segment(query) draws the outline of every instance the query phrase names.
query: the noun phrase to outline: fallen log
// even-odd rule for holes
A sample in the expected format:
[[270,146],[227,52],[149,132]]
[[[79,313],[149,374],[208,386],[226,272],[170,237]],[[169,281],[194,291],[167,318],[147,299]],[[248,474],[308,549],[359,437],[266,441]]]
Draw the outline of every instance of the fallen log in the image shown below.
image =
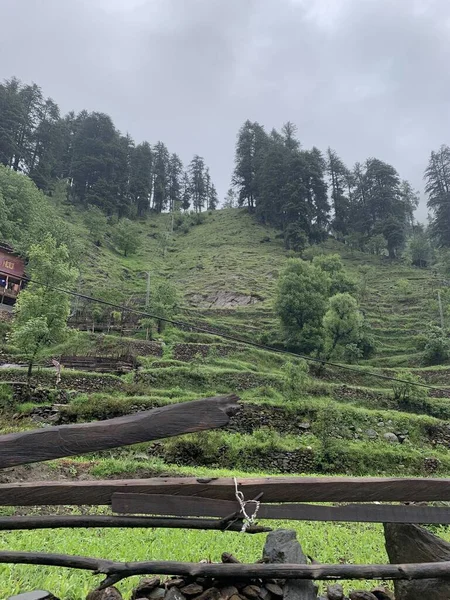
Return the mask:
[[[341,506],[322,506],[303,504],[267,504],[261,503],[256,515],[260,519],[350,522],[405,523],[450,524],[450,507],[427,507],[408,505],[353,504]],[[115,493],[112,497],[112,508],[113,512],[125,514],[141,514],[164,515],[191,517],[223,517],[233,511],[239,511],[239,503],[230,501],[186,496],[129,493]],[[247,511],[251,515],[255,509],[255,504],[249,504]]]
[[[269,477],[259,478],[238,479],[239,488],[248,500],[263,492],[264,503],[291,502],[355,502],[392,501],[396,502],[409,501],[440,501],[450,500],[450,479],[352,478]],[[24,506],[45,505],[111,505],[113,494],[118,492],[191,496],[235,501],[235,488],[233,478],[202,479],[173,477],[165,478],[159,477],[147,479],[76,481],[63,481],[27,482],[0,484],[0,505]]]
[[371,579],[394,580],[411,579],[450,578],[450,562],[411,564],[380,564],[376,565],[330,564],[212,564],[165,561],[128,562],[124,563],[89,557],[55,554],[0,551],[0,564],[20,564],[54,566],[93,571],[93,573],[106,575],[106,579],[100,584],[99,589],[103,589],[131,576],[155,574],[160,575],[173,575],[238,580],[253,578],[265,579],[302,579],[325,580]]
[[[213,530],[222,531],[224,528],[220,520],[212,519],[153,517],[119,516],[97,515],[53,515],[44,516],[22,516],[0,517],[0,531],[71,528],[158,528],[204,530]],[[246,532],[251,534],[272,531],[269,527],[255,525],[247,527]],[[227,531],[242,531],[242,520],[238,520],[226,526]]]
[[229,422],[229,417],[239,410],[238,396],[228,395],[171,405],[103,421],[71,425],[64,425],[0,436],[0,468],[8,467],[82,454],[200,431],[222,427]]

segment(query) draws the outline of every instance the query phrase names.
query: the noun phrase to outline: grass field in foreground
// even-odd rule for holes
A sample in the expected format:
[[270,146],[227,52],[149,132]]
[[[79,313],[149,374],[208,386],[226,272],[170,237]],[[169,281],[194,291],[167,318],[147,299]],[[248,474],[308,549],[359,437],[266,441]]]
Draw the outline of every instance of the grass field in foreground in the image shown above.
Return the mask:
[[[205,559],[220,561],[221,552],[230,552],[243,562],[255,562],[261,555],[266,535],[178,530],[138,529],[134,530],[83,529],[75,530],[62,529],[27,532],[4,532],[0,534],[0,550],[40,551],[91,556],[121,561],[167,560],[191,561],[196,562]],[[294,528],[305,553],[322,563],[387,563],[382,526],[370,524],[344,524],[293,522],[272,522],[265,522],[273,528]],[[63,600],[84,600],[87,593],[101,581],[101,577],[86,572],[50,567],[0,565],[0,589],[3,596],[40,588],[50,591]],[[139,579],[135,576],[117,585],[126,600]],[[372,581],[348,583],[347,589],[375,587]],[[450,541],[450,533],[443,529],[441,535]]]

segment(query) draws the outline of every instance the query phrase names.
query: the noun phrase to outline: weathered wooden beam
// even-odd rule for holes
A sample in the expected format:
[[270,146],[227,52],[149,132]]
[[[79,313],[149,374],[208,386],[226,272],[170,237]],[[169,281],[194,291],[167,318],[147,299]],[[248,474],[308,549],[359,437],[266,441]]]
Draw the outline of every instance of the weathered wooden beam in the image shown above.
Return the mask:
[[[201,518],[184,518],[120,516],[96,515],[46,515],[42,516],[22,516],[0,517],[0,531],[48,529],[67,528],[158,528],[204,530],[224,530],[220,520]],[[271,531],[271,527],[255,526],[247,527],[246,533],[261,533]],[[227,525],[227,531],[241,531],[242,521]]]
[[55,554],[0,551],[0,564],[21,564],[55,566],[92,571],[96,574],[106,575],[106,579],[99,585],[100,590],[125,578],[137,575],[154,574],[241,580],[249,578],[270,579],[302,579],[325,580],[374,579],[392,580],[415,579],[450,578],[450,562],[360,565],[348,564],[308,564],[238,564],[234,563],[224,564],[188,563],[168,561],[129,562],[125,563],[87,557]]
[[82,454],[184,434],[222,427],[229,422],[229,417],[238,411],[238,398],[232,395],[204,399],[196,401],[170,405],[134,414],[108,420],[79,424],[58,426],[0,436],[0,468],[2,468]]
[[[368,502],[379,501],[383,502],[422,501],[450,501],[450,479],[414,478],[407,479],[381,478],[325,478],[297,477],[269,477],[259,478],[238,479],[239,487],[246,499],[251,499],[263,492],[264,503],[297,502]],[[37,505],[110,505],[115,492],[194,496],[235,501],[234,481],[230,478],[202,479],[173,477],[165,478],[159,477],[148,479],[42,482],[31,482],[0,484],[0,505],[24,506]]]
[[[406,505],[354,504],[339,506],[323,506],[303,504],[260,504],[257,514],[258,519],[357,522],[450,524],[450,508],[444,507],[430,507]],[[185,517],[223,517],[233,511],[239,511],[239,503],[230,501],[186,496],[176,496],[143,494],[115,493],[112,498],[112,510],[117,513],[138,514],[167,515]],[[247,513],[252,514],[256,505],[248,504]]]

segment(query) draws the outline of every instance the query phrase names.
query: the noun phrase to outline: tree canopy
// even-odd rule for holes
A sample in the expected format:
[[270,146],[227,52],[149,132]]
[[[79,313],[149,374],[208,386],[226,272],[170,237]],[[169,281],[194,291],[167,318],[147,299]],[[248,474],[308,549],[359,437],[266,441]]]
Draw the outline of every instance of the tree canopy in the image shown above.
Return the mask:
[[[68,182],[67,192],[71,203],[85,208],[89,205],[97,206],[106,213],[131,218],[143,216],[152,210],[158,213],[167,210],[189,209],[189,204],[183,185],[185,171],[181,160],[176,153],[171,153],[161,140],[152,146],[146,141],[136,144],[129,135],[123,135],[115,126],[110,116],[101,112],[82,111],[61,116],[58,105],[50,98],[45,98],[40,87],[35,84],[24,84],[15,77],[0,84],[0,164],[29,175],[38,188],[47,193],[52,193],[55,181],[62,179]],[[190,187],[197,192],[205,187],[206,169],[203,159],[203,167],[194,180],[191,173]],[[194,207],[197,211],[207,205],[208,209],[215,209],[217,204],[214,185],[209,178],[212,194]]]

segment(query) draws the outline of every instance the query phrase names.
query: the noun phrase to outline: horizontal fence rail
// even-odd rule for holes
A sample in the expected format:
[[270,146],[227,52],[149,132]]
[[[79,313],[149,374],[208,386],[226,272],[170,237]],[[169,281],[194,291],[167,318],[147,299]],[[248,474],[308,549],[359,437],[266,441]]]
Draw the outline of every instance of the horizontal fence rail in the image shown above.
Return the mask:
[[[256,510],[256,503],[250,503],[246,510],[249,515],[254,512],[258,519],[290,520],[362,522],[446,524],[450,523],[450,508],[407,505],[380,505],[356,504],[340,506],[323,506],[303,504],[267,504],[261,503]],[[240,513],[240,505],[236,502],[195,497],[141,494],[117,493],[112,496],[112,510],[117,513],[125,513],[181,516],[196,517],[219,517],[223,518],[234,512]]]
[[[265,478],[237,478],[239,489],[248,501],[263,493],[263,503],[310,502],[417,502],[450,501],[450,479],[410,478],[349,478],[327,477],[322,478],[306,477],[269,477]],[[157,494],[179,496],[188,496],[221,500],[235,501],[235,484],[232,478],[201,479],[189,477],[156,477],[158,478],[121,480],[63,481],[28,482],[0,484],[0,506],[73,505],[111,505],[114,493]]]
[[165,561],[131,562],[124,563],[88,557],[55,554],[0,551],[0,563],[6,563],[65,567],[92,571],[96,574],[104,574],[106,578],[97,589],[103,589],[133,575],[171,575],[238,580],[253,578],[266,579],[302,579],[325,580],[376,579],[388,580],[450,578],[450,562],[370,565],[332,564],[309,565],[287,564],[212,564]]

